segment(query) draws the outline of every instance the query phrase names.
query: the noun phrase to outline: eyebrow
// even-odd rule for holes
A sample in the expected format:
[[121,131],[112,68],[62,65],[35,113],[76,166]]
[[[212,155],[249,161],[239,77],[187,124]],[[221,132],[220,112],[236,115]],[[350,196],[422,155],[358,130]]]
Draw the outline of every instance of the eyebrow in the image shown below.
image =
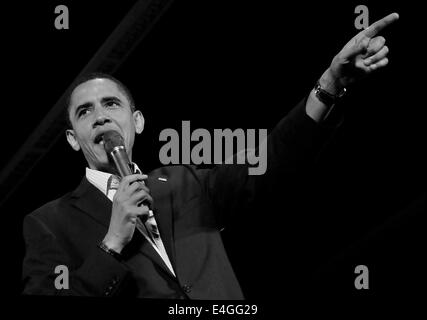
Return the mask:
[[101,103],[104,104],[104,103],[114,101],[112,102],[117,102],[121,103],[122,102],[119,97],[113,96],[107,96],[109,97],[104,97],[101,99]]
[[[101,104],[103,104],[109,102],[115,102],[119,103],[123,102],[118,97],[114,96],[106,96],[108,97],[103,97],[101,100]],[[94,104],[91,102],[86,102],[76,107],[75,112],[75,116],[78,117],[78,112],[79,114],[80,110],[88,108],[92,106]]]

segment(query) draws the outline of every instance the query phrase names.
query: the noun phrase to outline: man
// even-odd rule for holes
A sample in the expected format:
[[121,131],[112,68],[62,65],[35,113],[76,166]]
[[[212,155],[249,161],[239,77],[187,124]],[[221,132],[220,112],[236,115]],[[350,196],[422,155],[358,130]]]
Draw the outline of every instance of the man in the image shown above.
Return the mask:
[[[124,85],[112,77],[105,75],[90,76],[78,82],[71,93],[67,110],[71,128],[66,131],[67,141],[74,150],[83,152],[88,164],[85,176],[76,190],[43,206],[24,219],[24,235],[27,249],[23,267],[24,294],[48,294],[110,296],[122,295],[157,298],[226,299],[243,299],[243,293],[226,254],[219,231],[225,223],[235,218],[236,213],[263,201],[260,197],[266,185],[276,184],[279,178],[305,169],[323,144],[321,137],[326,130],[321,125],[350,84],[373,71],[386,66],[388,49],[384,38],[376,35],[385,27],[399,18],[395,12],[378,21],[352,38],[334,58],[314,89],[287,117],[280,122],[267,139],[267,172],[261,176],[249,176],[246,165],[225,165],[203,170],[193,166],[179,166],[160,168],[144,176],[134,163],[134,173],[119,180],[117,171],[105,152],[102,138],[104,133],[113,129],[122,136],[130,161],[135,135],[143,132],[144,120],[142,113],[135,109],[132,97]],[[54,272],[57,266],[65,266],[69,271],[69,288],[61,289],[57,282],[58,274]]]

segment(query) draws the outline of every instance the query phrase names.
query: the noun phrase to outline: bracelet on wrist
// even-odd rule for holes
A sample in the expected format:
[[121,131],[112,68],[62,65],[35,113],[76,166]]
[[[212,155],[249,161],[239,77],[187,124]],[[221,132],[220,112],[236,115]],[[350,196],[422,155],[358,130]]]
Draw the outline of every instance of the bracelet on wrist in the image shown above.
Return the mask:
[[98,245],[99,248],[105,252],[109,254],[118,260],[122,260],[122,255],[114,250],[107,247],[105,243],[102,240]]

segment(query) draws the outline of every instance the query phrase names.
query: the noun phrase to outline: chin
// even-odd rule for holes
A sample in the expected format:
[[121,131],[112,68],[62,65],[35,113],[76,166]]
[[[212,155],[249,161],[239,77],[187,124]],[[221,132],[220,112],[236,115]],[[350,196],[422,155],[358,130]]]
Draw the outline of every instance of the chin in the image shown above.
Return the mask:
[[106,154],[104,154],[97,158],[96,161],[92,162],[94,167],[97,168],[95,169],[101,171],[106,172],[111,172],[112,168],[112,162],[111,164]]
[[96,166],[96,170],[104,172],[113,173],[111,174],[116,174],[116,169],[109,163],[98,163]]

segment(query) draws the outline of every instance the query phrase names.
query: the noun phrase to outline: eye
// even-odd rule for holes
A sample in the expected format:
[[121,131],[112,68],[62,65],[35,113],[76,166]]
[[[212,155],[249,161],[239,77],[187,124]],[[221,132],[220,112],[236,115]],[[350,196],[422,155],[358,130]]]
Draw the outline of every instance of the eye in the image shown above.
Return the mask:
[[119,106],[119,104],[115,101],[107,101],[105,105],[110,108],[114,108]]
[[85,109],[81,109],[78,113],[78,118],[80,118],[86,115],[89,111],[89,109],[87,108],[83,108]]

